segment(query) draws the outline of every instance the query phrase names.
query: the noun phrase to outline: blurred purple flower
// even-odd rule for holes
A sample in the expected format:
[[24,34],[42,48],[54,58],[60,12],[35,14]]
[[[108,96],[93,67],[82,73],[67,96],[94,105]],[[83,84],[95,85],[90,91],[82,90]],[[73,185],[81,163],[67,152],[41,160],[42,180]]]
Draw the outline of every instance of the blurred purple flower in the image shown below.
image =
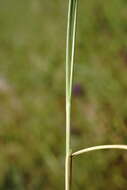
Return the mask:
[[77,97],[82,96],[84,95],[84,91],[82,86],[80,85],[82,84],[75,84],[73,88],[73,91],[72,92],[74,96],[79,96]]

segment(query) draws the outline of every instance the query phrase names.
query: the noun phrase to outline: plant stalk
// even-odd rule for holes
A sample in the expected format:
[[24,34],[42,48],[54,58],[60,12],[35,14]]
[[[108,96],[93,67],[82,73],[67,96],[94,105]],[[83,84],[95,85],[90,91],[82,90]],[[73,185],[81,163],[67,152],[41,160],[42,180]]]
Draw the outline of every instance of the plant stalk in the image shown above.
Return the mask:
[[68,15],[67,33],[66,50],[66,150],[65,169],[65,190],[70,190],[71,188],[72,169],[72,163],[71,146],[71,134],[70,127],[71,109],[71,105],[72,87],[73,79],[74,63],[75,45],[76,28],[77,12],[77,0],[69,0]]
[[127,145],[98,145],[100,146],[95,146],[88,148],[83,149],[76,152],[72,153],[72,157],[80,155],[84,153],[85,153],[98,150],[112,149],[116,149],[127,150]]

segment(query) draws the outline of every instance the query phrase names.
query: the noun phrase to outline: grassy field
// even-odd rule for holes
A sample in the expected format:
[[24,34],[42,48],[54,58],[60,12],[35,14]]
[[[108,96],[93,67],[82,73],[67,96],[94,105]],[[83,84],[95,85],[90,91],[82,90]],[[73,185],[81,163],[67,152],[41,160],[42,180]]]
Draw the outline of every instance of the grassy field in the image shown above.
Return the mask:
[[[0,190],[60,190],[64,189],[64,167],[65,145],[65,51],[66,33],[67,7],[68,1],[54,0],[56,1],[38,0],[0,0]],[[72,142],[74,150],[90,146],[102,144],[127,144],[127,2],[124,0],[100,1],[90,0],[88,1],[79,1],[78,20],[75,67],[75,77],[73,91],[72,126]],[[126,190],[127,184],[127,153],[124,151],[112,151],[108,151],[89,153],[74,160],[73,190],[107,190],[107,186],[110,190]]]

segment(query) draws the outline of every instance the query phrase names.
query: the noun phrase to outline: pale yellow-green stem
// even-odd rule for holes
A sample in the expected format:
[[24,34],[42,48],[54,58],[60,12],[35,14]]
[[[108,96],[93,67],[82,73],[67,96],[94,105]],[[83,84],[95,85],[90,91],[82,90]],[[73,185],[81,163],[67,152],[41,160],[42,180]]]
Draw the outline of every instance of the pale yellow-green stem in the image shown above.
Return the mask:
[[71,147],[70,130],[70,126],[71,108],[71,100],[72,88],[73,78],[74,62],[75,44],[76,23],[77,13],[77,0],[69,0],[68,17],[67,33],[66,52],[66,150],[65,169],[65,190],[70,190],[71,186],[71,176],[72,170],[71,166],[72,164]]
[[72,153],[72,157],[80,155],[84,153],[85,153],[98,150],[112,149],[116,149],[127,150],[127,145],[98,145],[100,146],[95,146],[88,148],[83,149],[76,152]]

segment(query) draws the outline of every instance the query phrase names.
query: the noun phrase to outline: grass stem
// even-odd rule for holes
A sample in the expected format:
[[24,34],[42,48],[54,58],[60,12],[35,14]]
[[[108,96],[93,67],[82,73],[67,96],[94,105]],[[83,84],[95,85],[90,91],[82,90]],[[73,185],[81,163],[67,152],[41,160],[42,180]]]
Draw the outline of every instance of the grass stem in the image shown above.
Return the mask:
[[65,169],[65,190],[70,190],[71,188],[71,176],[72,170],[71,165],[72,161],[71,150],[71,145],[70,132],[71,134],[70,127],[71,109],[71,103],[72,87],[73,79],[74,63],[75,45],[76,28],[77,12],[77,0],[69,0],[68,16],[67,33],[66,52],[66,150]]
[[127,145],[99,145],[101,146],[96,146],[88,148],[83,149],[73,153],[72,156],[77,156],[82,154],[85,153],[98,150],[111,149],[116,149],[127,150]]

